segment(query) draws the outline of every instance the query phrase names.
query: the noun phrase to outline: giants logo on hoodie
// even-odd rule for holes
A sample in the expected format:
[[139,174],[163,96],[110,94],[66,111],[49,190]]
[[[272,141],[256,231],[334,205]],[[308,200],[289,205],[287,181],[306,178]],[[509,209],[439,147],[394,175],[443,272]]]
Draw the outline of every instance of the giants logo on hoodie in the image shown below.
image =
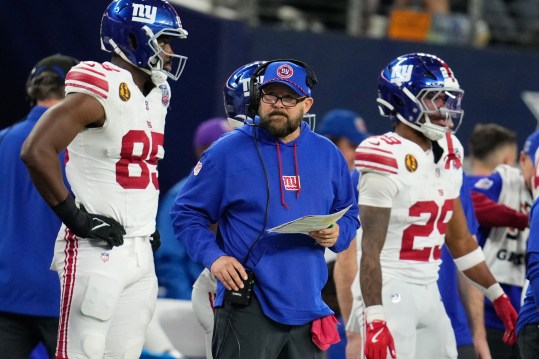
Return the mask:
[[282,178],[284,185],[285,190],[294,191],[300,190],[301,187],[300,182],[300,177],[298,176],[282,176]]

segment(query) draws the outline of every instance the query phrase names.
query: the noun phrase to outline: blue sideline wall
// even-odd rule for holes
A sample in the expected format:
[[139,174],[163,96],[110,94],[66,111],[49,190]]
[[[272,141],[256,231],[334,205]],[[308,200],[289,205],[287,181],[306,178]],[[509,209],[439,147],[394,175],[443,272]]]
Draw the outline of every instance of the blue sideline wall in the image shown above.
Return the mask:
[[[166,156],[160,164],[161,189],[165,191],[174,183],[187,174],[195,163],[191,139],[196,125],[207,118],[223,115],[222,87],[229,74],[240,65],[250,61],[288,57],[297,58],[310,64],[318,76],[319,84],[314,91],[315,103],[312,111],[320,117],[333,107],[346,107],[356,111],[364,117],[371,133],[382,133],[391,129],[388,120],[379,116],[375,101],[378,75],[382,67],[395,56],[411,52],[431,52],[445,59],[455,72],[465,92],[463,104],[465,111],[464,122],[457,134],[464,146],[475,123],[495,122],[517,131],[520,146],[528,134],[537,127],[537,121],[521,99],[522,91],[539,91],[539,72],[535,69],[539,61],[539,52],[510,49],[477,49],[348,37],[344,34],[330,33],[319,34],[285,31],[267,27],[251,28],[240,22],[223,20],[178,7],[178,11],[185,27],[189,32],[189,38],[178,43],[175,52],[189,56],[185,72],[177,83],[172,83],[172,100],[167,122],[167,132],[165,140]],[[4,69],[3,109],[0,115],[0,129],[24,117],[29,109],[25,101],[25,81],[32,66],[42,57],[59,52],[84,60],[107,61],[111,56],[100,50],[99,29],[101,16],[109,0],[80,1],[56,0],[42,1],[22,0],[13,4],[8,11],[0,11],[0,32],[4,47],[0,60],[0,68]]]

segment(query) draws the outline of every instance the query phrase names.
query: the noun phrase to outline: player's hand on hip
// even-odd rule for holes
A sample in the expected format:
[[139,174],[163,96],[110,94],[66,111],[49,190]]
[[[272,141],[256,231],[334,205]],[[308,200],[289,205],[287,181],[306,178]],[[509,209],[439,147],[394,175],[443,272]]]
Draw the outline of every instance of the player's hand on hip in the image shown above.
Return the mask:
[[396,352],[393,338],[387,326],[385,321],[379,320],[375,320],[367,324],[365,344],[365,355],[367,359],[387,359],[387,350],[389,349],[392,358],[396,358]]
[[90,225],[88,234],[85,237],[92,240],[102,241],[106,242],[107,249],[111,249],[115,246],[119,246],[123,244],[123,237],[126,233],[122,225],[112,218],[97,214],[87,213],[82,203],[79,208],[86,213],[90,218]]
[[340,231],[339,230],[339,226],[336,222],[329,227],[325,229],[317,231],[312,231],[308,233],[316,242],[318,244],[324,247],[332,247],[336,242],[339,236]]
[[248,279],[247,274],[243,266],[236,258],[229,256],[222,256],[217,259],[212,265],[210,269],[211,273],[224,285],[226,289],[231,290],[238,291],[239,289],[244,287],[243,281]]
[[504,343],[511,345],[515,345],[517,340],[515,328],[516,328],[516,322],[518,314],[515,310],[506,294],[502,293],[498,298],[493,301],[493,305],[497,316],[501,319],[503,323],[505,328],[505,332],[503,338]]
[[123,237],[126,233],[122,225],[112,218],[97,214],[88,213],[82,204],[77,208],[74,198],[69,193],[65,200],[51,208],[73,234],[74,233],[77,237],[100,241],[104,241],[108,249],[112,249],[115,246],[119,246],[123,244]]

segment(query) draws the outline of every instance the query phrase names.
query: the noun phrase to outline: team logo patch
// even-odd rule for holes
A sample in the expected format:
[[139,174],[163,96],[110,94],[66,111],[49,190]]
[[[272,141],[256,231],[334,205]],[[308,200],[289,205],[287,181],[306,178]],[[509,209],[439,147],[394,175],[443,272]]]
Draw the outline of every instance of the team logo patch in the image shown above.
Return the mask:
[[130,91],[127,84],[123,82],[122,82],[119,87],[119,95],[122,101],[126,102],[130,99],[131,95]]
[[493,185],[494,183],[495,182],[486,177],[477,181],[474,186],[476,188],[486,190],[490,189]]
[[159,88],[161,90],[162,94],[162,103],[164,106],[168,106],[170,99],[170,94],[168,86],[163,84],[164,85],[160,85]]
[[392,303],[400,303],[401,301],[401,295],[398,293],[395,293],[391,294],[391,299]]
[[409,154],[407,154],[405,158],[405,165],[406,169],[410,172],[415,172],[417,169],[418,165],[417,160],[413,155]]
[[201,170],[202,168],[202,164],[199,160],[198,162],[194,168],[193,172],[195,176],[197,176]]
[[288,78],[292,77],[294,72],[291,66],[287,64],[282,64],[284,65],[279,66],[277,70],[277,74],[279,78]]
[[300,181],[300,177],[298,176],[282,176],[282,178],[285,190],[292,191],[296,191],[300,189],[301,188]]
[[101,259],[104,263],[108,262],[109,258],[109,253],[107,252],[102,252],[101,255]]

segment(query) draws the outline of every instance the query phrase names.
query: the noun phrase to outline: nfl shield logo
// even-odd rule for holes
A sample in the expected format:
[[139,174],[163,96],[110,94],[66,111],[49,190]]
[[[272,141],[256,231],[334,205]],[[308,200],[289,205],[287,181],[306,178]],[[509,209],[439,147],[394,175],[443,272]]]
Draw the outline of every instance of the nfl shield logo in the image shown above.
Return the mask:
[[109,259],[109,253],[107,252],[102,252],[101,255],[101,259],[105,264]]

